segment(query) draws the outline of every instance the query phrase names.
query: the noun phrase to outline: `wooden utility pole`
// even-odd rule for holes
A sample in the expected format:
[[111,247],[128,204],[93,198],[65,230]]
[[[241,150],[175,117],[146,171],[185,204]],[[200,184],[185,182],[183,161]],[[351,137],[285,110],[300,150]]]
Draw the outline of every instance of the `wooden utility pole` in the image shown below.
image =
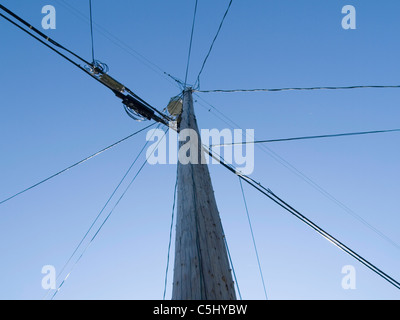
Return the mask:
[[186,129],[190,129],[197,134],[191,136],[189,141],[180,141],[179,146],[181,151],[182,146],[190,146],[190,154],[198,159],[187,164],[182,164],[180,158],[178,162],[177,214],[173,289],[172,300],[237,300],[226,248],[223,229],[216,202],[207,164],[204,163],[204,155],[199,132],[193,106],[192,89],[185,89],[183,101],[183,108],[179,125],[181,138]]

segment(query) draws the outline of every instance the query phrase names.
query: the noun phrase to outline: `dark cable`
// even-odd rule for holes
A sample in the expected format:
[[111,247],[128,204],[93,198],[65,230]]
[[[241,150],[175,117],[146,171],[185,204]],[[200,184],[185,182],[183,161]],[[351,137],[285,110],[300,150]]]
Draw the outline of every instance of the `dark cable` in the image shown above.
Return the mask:
[[198,0],[196,0],[195,3],[195,4],[192,27],[190,40],[189,49],[187,63],[185,79],[184,85],[184,89],[186,89],[188,74],[190,61],[192,46],[194,32],[196,17],[197,14]]
[[[164,123],[166,126],[168,122],[172,120],[171,119],[160,111],[152,106],[137,95],[132,91],[129,88],[125,87],[125,90],[131,95],[146,106],[152,110],[160,115],[163,119],[165,121]],[[160,119],[156,119],[155,117],[155,121],[162,122]]]
[[358,89],[375,89],[396,88],[400,88],[400,85],[390,85],[386,86],[382,85],[374,85],[376,86],[370,85],[372,86],[358,86],[336,87],[316,87],[294,88],[290,88],[256,89],[231,89],[209,90],[193,90],[202,93],[226,93],[249,92],[268,92],[289,91],[300,91],[323,90],[335,90]]
[[155,124],[155,123],[152,124],[124,138],[103,149],[80,161],[66,168],[35,184],[21,191],[6,199],[1,201],[0,204],[1,205],[10,200],[36,187],[52,179],[73,168],[93,158],[110,149],[127,140],[132,137],[149,128]]
[[100,83],[110,89],[113,90],[113,89],[101,81],[96,77],[93,75],[80,65],[68,57],[45,42],[38,37],[28,31],[7,17],[0,13],[1,18],[2,17],[32,37],[59,55],[78,68]]
[[346,133],[338,134],[324,135],[312,136],[296,137],[279,139],[263,140],[253,141],[249,141],[237,143],[227,143],[215,145],[213,145],[210,147],[223,146],[235,145],[256,144],[264,143],[281,142],[288,141],[305,140],[312,139],[331,138],[335,137],[354,136],[361,135],[376,134],[383,133],[400,132],[400,129],[392,129],[388,130],[384,130],[368,131],[360,132]]
[[[335,197],[310,178],[300,171],[295,167],[273,151],[264,144],[258,144],[261,150],[270,156],[295,174],[327,198],[335,203],[340,207],[346,212],[358,220],[362,223],[367,227],[389,243],[394,246],[398,249],[400,249],[400,245],[393,240],[375,227],[370,224],[359,215],[340,201]],[[205,100],[200,96],[196,94],[197,97],[205,102],[210,108],[206,107],[206,106],[199,102],[200,105],[205,108],[210,112],[214,110],[223,117],[221,117],[215,113],[212,114],[229,126],[241,128],[237,123],[220,111],[214,106]],[[246,133],[246,135],[252,139],[254,138]]]
[[[123,41],[103,27],[94,21],[93,20],[93,25],[98,28],[98,32],[102,34],[105,37],[123,50],[130,55],[140,61],[152,70],[162,76],[168,76],[178,84],[180,89],[182,84],[183,86],[183,82],[166,72],[160,67],[145,57]],[[89,22],[90,24],[90,19],[85,15],[69,3],[63,0],[55,0],[58,2],[76,16],[81,19]]]
[[354,258],[385,280],[400,290],[400,283],[385,273],[377,267],[361,256],[338,240],[317,225],[302,214],[280,198],[271,191],[260,184],[253,179],[243,174],[231,165],[228,165],[221,156],[217,156],[210,150],[204,149],[209,155],[227,169],[239,177],[267,197],[317,232],[340,249]]
[[[114,88],[107,84],[99,78],[94,75],[83,67],[71,59],[42,40],[7,17],[0,13],[1,18],[2,17],[23,31],[43,44],[74,65],[106,87],[116,93]],[[128,88],[125,87],[125,90],[133,97],[137,100],[143,103],[145,107],[149,108],[160,115],[164,120],[156,116],[152,118],[158,122],[162,122],[165,124],[170,120],[167,116],[163,114],[155,108],[150,105],[134,93]],[[90,63],[84,60],[69,50],[60,45],[56,45],[72,54],[80,59],[85,62],[93,68],[95,67]],[[12,16],[20,20],[24,21],[12,12],[5,8],[6,12],[11,12]],[[119,96],[125,97],[124,95],[118,92]],[[50,39],[41,33],[42,34],[46,39]],[[29,24],[25,22],[26,24],[29,25]],[[2,7],[0,4],[0,8]]]
[[200,87],[200,77],[203,71],[209,57],[216,41],[218,37],[223,25],[226,18],[231,7],[233,0],[230,0],[229,4],[227,8],[220,24],[217,32],[214,38],[207,54],[201,68],[197,78],[196,82],[194,86],[195,88],[197,84],[197,89],[201,88]]
[[89,0],[90,14],[90,24],[91,36],[92,54],[92,63],[95,64],[94,44],[93,27],[92,9],[92,0]]
[[[31,30],[38,34],[41,37],[52,44],[66,51],[80,60],[86,64],[91,65],[90,63],[83,58],[71,51],[52,39],[41,32],[26,21],[8,9],[2,5],[0,3],[0,9],[1,9],[6,12],[14,18],[21,22],[22,23]],[[6,18],[8,21],[12,22],[11,20],[2,15],[2,17]],[[18,25],[14,23],[14,24],[18,26]],[[24,30],[26,29],[21,29]]]

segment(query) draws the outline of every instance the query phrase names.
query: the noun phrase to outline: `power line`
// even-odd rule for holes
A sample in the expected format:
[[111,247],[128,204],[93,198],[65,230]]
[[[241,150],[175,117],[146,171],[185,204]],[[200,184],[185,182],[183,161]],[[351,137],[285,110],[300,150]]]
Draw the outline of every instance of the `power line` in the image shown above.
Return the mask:
[[[158,74],[168,81],[172,80],[175,81],[170,83],[172,83],[180,88],[183,84],[183,82],[177,78],[165,71],[159,66],[144,56],[125,42],[110,32],[94,20],[93,21],[93,27],[102,35],[107,39],[124,51],[142,63],[154,72]],[[67,2],[62,0],[55,0],[59,3],[80,19],[90,23],[90,19],[84,14],[73,6]]]
[[264,140],[250,141],[234,143],[228,143],[213,145],[210,147],[225,146],[234,145],[257,144],[267,143],[280,142],[290,141],[305,140],[312,139],[331,138],[338,137],[353,136],[373,134],[386,133],[396,132],[400,132],[400,129],[391,129],[389,130],[381,130],[369,131],[359,132],[345,133],[325,135],[309,136],[297,137],[278,139]]
[[90,14],[90,26],[91,36],[92,54],[92,62],[94,65],[95,61],[94,46],[93,26],[92,9],[92,0],[89,0]]
[[[201,73],[202,73],[204,67],[209,55],[210,54],[215,41],[222,26],[222,22],[218,31],[216,38],[215,38],[208,54],[203,64],[202,68],[198,77],[198,83],[200,84],[199,78]],[[335,89],[333,88],[306,88],[302,89],[298,88],[296,89],[291,89],[271,90],[267,90],[269,91],[274,91],[293,90],[306,90],[325,89]],[[92,33],[92,53],[93,59],[94,61],[94,56],[93,37],[93,30]],[[328,137],[326,136],[321,136],[317,137],[303,137],[303,139],[305,139]],[[334,88],[337,89],[346,89],[363,88],[361,87],[351,87],[346,88]],[[224,20],[227,13],[232,2],[233,1],[231,1],[228,8],[223,20]],[[185,84],[187,79],[188,67],[186,71],[186,75]],[[105,223],[105,221],[96,234],[95,237],[100,230],[104,224]],[[392,130],[386,131],[385,132],[395,131],[399,131],[397,129],[396,130]],[[188,66],[189,66],[190,54],[189,52]],[[197,91],[200,92],[208,92],[206,91]],[[351,135],[349,134],[340,134],[343,135]],[[378,86],[374,86],[374,88],[378,88],[378,87]],[[394,86],[390,88],[394,87],[398,88],[398,86]],[[357,133],[360,134],[367,134],[365,133]],[[296,140],[297,140],[301,138],[296,138]],[[196,1],[196,7],[197,5],[197,0]],[[23,192],[30,190],[28,189]],[[193,29],[192,31],[192,36],[193,34]],[[142,167],[140,170],[144,167],[142,165]],[[379,88],[381,88],[381,86],[380,85]],[[386,87],[384,88],[388,88],[390,87]],[[377,133],[379,132],[375,132],[373,133]],[[0,202],[0,204],[2,203],[4,202]],[[109,217],[107,217],[106,222],[108,218]],[[373,87],[368,87],[370,88],[372,88]],[[366,88],[368,88],[367,87],[363,87]],[[267,91],[266,90],[262,90],[265,91]],[[295,140],[295,138],[292,139]],[[213,91],[216,92],[218,91]],[[336,135],[339,136],[341,135]],[[283,200],[282,201],[284,204]]]
[[[2,17],[53,51],[96,80],[104,86],[111,90],[117,97],[121,99],[124,104],[136,114],[144,119],[151,120],[151,119],[166,124],[166,126],[171,119],[138,96],[128,88],[117,81],[110,76],[103,72],[101,64],[96,63],[92,64],[70,51],[42,33],[27,22],[0,4],[0,9],[2,9],[19,21],[31,29],[47,41],[71,54],[87,64],[90,69],[90,71],[86,69],[35,35],[7,17],[0,13],[1,18]],[[158,117],[155,113],[159,115]]]
[[186,88],[187,83],[188,75],[190,60],[191,55],[193,38],[195,25],[196,17],[197,14],[198,0],[196,0],[195,3],[194,13],[193,18],[191,34],[189,48],[187,63],[185,79],[184,88]]
[[165,300],[168,277],[169,266],[170,260],[170,254],[172,241],[173,227],[175,213],[176,199],[177,194],[178,178],[178,173],[176,176],[176,180],[174,190],[173,204],[172,211],[171,223],[170,225],[169,240],[167,258],[166,270],[165,274],[164,289],[163,296],[163,300]]
[[144,128],[139,130],[132,134],[118,141],[99,151],[85,158],[66,168],[35,184],[9,197],[1,201],[0,200],[0,205],[1,205],[14,198],[50,180],[83,163],[95,157],[112,148],[116,146],[149,128],[155,124],[155,123],[152,124]]
[[200,77],[203,71],[209,57],[216,41],[222,28],[222,27],[227,16],[231,7],[233,0],[230,0],[230,1],[226,10],[223,17],[216,34],[212,42],[208,52],[204,60],[196,81],[194,87],[200,88]]
[[[31,30],[38,34],[39,36],[53,45],[67,52],[72,55],[86,64],[90,65],[90,63],[86,60],[72,51],[63,46],[43,33],[26,21],[2,5],[0,3],[0,9],[1,9],[11,16],[16,19]],[[2,17],[11,22],[23,30],[27,32],[27,31],[19,26],[3,15],[1,15]]]
[[248,221],[251,233],[253,244],[253,246],[255,250],[258,266],[262,282],[264,292],[266,300],[268,300],[268,296],[267,294],[266,287],[263,274],[256,243],[252,225],[249,212],[245,195],[242,183],[242,181],[239,176],[239,181],[242,195],[244,203]]
[[[83,67],[50,45],[42,40],[37,36],[36,36],[4,15],[0,13],[0,16],[12,24],[32,37],[53,51],[72,64],[102,84],[110,88],[110,87],[106,85],[102,82],[99,79],[89,72]],[[53,40],[42,33],[38,30],[16,15],[0,4],[0,9],[2,9],[14,17],[32,30],[39,34],[43,38],[52,44],[66,51],[76,57],[80,60],[88,65],[92,65],[87,61]]]
[[[80,65],[65,55],[42,40],[38,37],[31,33],[27,30],[1,13],[0,12],[0,16],[12,24],[32,37],[53,51],[84,72],[96,80],[104,85],[99,79],[94,76],[84,68]],[[68,49],[64,49],[64,47],[56,45],[56,46],[61,48],[74,55],[74,56],[79,57],[73,53],[69,50]],[[44,36],[46,40],[55,45],[55,42],[49,38],[45,36]],[[89,65],[91,64],[82,58],[78,58],[81,60],[85,62]],[[1,3],[0,5],[0,9],[2,7]],[[30,29],[35,30],[33,27]]]
[[[58,274],[57,281],[59,278],[63,273],[65,269],[76,253],[79,249],[86,238],[108,205],[130,172],[140,156],[143,152],[148,144],[149,140],[148,140],[142,148],[139,153],[134,160],[114,190],[97,216],[82,239],[73,252],[61,270]],[[45,299],[50,291],[50,290],[46,293]]]
[[363,86],[354,86],[332,87],[307,87],[303,88],[299,87],[291,88],[272,88],[266,89],[268,88],[260,89],[228,89],[206,90],[193,90],[200,93],[227,93],[250,92],[268,92],[291,91],[301,91],[324,90],[337,90],[360,89],[389,89],[400,88],[400,85],[375,85]]
[[[108,220],[114,211],[126,194],[144,167],[147,163],[149,158],[155,151],[168,132],[169,128],[168,127],[161,139],[157,143],[150,153],[148,155],[146,159],[141,166],[133,178],[111,210],[95,233],[94,235],[86,246],[81,254],[72,267],[70,271],[56,290],[52,297],[52,301],[71,274],[74,269],[81,259],[87,250],[93,242]],[[149,141],[149,139],[145,145],[142,149],[139,154],[135,159],[133,163],[128,170],[121,182],[114,191],[109,199],[106,204],[107,205],[116,192],[119,187],[130,171],[135,163],[136,163],[139,157],[143,152],[145,148]],[[84,238],[85,238],[95,223],[93,223],[88,232]],[[105,207],[102,210],[99,215],[102,213]],[[99,216],[98,216],[95,221],[96,222]],[[84,239],[80,242],[82,243]]]
[[204,148],[207,153],[224,167],[244,181],[268,198],[287,211],[300,220],[326,239],[343,251],[348,254],[385,280],[400,290],[400,283],[387,274],[370,262],[344,244],[324,230],[305,216],[291,206],[275,194],[270,190],[246,175],[243,174],[234,167],[226,163],[221,156],[214,153],[209,149]]
[[[341,208],[346,213],[350,215],[379,236],[400,251],[400,245],[388,236],[378,229],[372,225],[353,210],[347,206],[339,200],[317,183],[275,152],[266,146],[266,144],[257,144],[263,152],[285,167],[328,199],[333,202]],[[235,127],[243,130],[238,124],[200,96],[196,94],[196,96],[206,103],[210,108],[206,108],[200,101],[199,104],[210,112],[213,110],[220,115],[213,113],[214,117],[215,116],[226,124],[231,127]],[[248,138],[253,140],[256,138],[245,131],[244,135]]]

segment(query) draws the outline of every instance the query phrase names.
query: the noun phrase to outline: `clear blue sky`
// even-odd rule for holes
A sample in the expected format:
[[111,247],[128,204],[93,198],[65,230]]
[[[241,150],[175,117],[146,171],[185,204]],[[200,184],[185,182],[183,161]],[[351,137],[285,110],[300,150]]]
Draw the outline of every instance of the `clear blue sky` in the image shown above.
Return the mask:
[[[400,84],[399,2],[394,0],[374,1],[289,1],[235,0],[202,76],[200,89],[262,88]],[[70,64],[0,18],[1,47],[0,126],[0,199],[5,198],[58,171],[145,126],[128,118],[112,93]],[[261,182],[326,230],[397,280],[400,276],[400,251],[305,181],[307,177],[388,237],[400,244],[399,180],[400,134],[381,135],[280,143],[256,149],[254,179]],[[41,286],[43,265],[53,265],[60,270],[145,142],[145,133],[11,201],[0,206],[0,299],[41,299],[45,293]],[[162,299],[176,165],[146,166],[58,294],[56,299]],[[400,299],[399,291],[254,190],[244,186],[268,293],[270,299]],[[345,132],[400,128],[399,89],[374,90],[262,93],[198,94],[243,128],[254,129],[257,140]],[[167,72],[184,79],[194,2],[179,0],[115,1],[93,0],[94,21]],[[264,299],[263,292],[238,180],[222,167],[213,165],[210,169],[216,197],[243,299]],[[112,75],[160,110],[180,91],[175,85],[108,39],[97,27],[95,33],[96,58],[108,64]],[[2,0],[3,4],[40,29],[42,20],[41,8],[49,3],[57,9],[57,29],[46,31],[48,35],[86,58],[91,59],[89,24],[57,1]],[[200,0],[188,82],[194,82],[229,1]],[[198,121],[200,128],[227,128],[217,112],[195,96]],[[357,10],[357,29],[344,31],[341,26],[342,6],[353,4]],[[357,270],[357,290],[343,290],[341,269],[352,264]],[[88,1],[69,0],[70,5],[89,16]],[[173,258],[172,254],[167,299],[171,293]],[[271,150],[281,158],[271,157]]]

